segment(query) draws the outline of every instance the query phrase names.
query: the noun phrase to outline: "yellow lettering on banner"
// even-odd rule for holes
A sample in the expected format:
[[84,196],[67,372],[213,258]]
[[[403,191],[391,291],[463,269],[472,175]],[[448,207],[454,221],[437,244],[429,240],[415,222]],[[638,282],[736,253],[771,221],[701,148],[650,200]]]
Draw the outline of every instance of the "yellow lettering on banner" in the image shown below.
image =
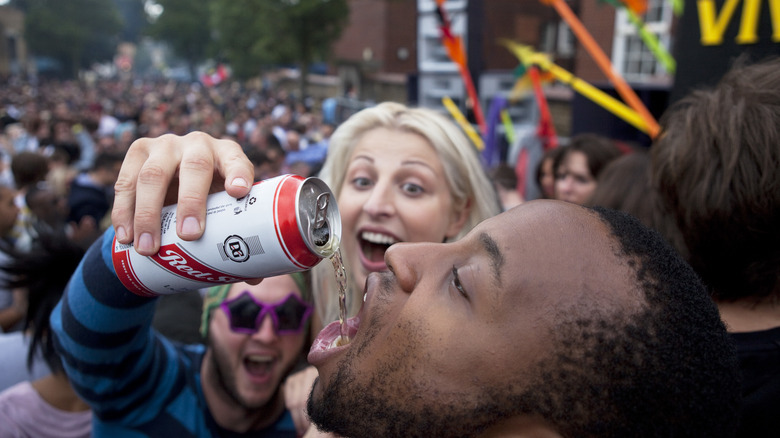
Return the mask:
[[735,40],[739,44],[747,44],[756,43],[758,40],[758,35],[757,31],[761,0],[745,0],[739,32]]
[[716,15],[714,0],[698,0],[697,5],[701,35],[701,41],[702,45],[720,45],[723,41],[723,35],[728,24],[740,0],[727,0],[719,16]]
[[[723,36],[729,23],[733,16],[735,11],[741,0],[726,0],[721,11],[717,13],[714,0],[697,0],[697,7],[701,36],[701,43],[706,46],[719,45],[723,43]],[[758,24],[762,0],[745,0],[740,23],[739,31],[735,39],[738,44],[750,44],[758,42]],[[773,32],[771,41],[780,42],[780,0],[768,0]]]
[[769,0],[772,28],[773,28],[772,39],[773,42],[780,42],[780,0]]

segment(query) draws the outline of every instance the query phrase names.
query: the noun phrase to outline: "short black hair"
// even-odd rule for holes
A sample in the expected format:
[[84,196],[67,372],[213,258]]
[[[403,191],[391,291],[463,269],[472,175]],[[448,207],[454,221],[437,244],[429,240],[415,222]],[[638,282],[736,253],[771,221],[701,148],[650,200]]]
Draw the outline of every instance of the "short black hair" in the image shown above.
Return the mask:
[[520,395],[516,401],[518,405],[528,406],[558,429],[564,436],[589,437],[725,437],[735,435],[740,407],[740,377],[735,349],[719,316],[718,310],[695,272],[657,232],[644,226],[635,218],[625,213],[599,207],[590,209],[608,226],[615,241],[614,249],[617,256],[624,260],[636,275],[637,297],[644,302],[633,311],[584,310],[558,309],[560,321],[551,333],[556,341],[553,355],[539,363],[540,387]]

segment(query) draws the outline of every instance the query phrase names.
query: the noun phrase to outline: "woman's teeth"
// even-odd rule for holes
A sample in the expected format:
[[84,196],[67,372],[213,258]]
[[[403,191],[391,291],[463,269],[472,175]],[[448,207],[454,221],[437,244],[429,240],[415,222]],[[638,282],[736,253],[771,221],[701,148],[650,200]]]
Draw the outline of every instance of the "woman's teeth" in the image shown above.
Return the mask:
[[365,231],[361,234],[361,238],[369,242],[376,244],[387,245],[391,245],[399,241],[394,238],[385,234]]

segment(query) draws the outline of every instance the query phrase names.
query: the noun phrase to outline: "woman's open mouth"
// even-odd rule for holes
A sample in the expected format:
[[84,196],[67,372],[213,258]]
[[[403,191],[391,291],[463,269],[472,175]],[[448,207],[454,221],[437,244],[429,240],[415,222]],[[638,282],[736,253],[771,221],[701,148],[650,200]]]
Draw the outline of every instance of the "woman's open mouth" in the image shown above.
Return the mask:
[[361,254],[361,260],[365,268],[370,271],[378,271],[386,269],[384,258],[385,253],[391,245],[400,242],[397,238],[387,234],[379,232],[367,231],[362,231],[358,237],[358,242]]

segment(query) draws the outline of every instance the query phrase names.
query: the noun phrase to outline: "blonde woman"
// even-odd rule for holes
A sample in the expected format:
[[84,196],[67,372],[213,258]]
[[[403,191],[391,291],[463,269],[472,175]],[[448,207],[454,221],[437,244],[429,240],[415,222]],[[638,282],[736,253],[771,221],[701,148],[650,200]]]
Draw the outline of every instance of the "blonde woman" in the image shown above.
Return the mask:
[[[347,316],[354,316],[361,306],[364,284],[369,273],[386,270],[384,254],[389,246],[401,242],[445,242],[459,239],[480,222],[500,212],[497,196],[474,147],[455,124],[434,110],[408,107],[398,103],[387,102],[358,112],[338,127],[331,137],[327,158],[319,175],[335,193],[342,221],[342,235],[340,249],[347,274]],[[332,263],[322,262],[312,270],[315,311],[312,327],[315,336],[326,324],[338,324],[339,311],[338,288]],[[285,396],[288,407],[293,413],[299,430],[304,430],[308,421],[303,414],[306,400],[317,372],[312,366],[288,379]]]
[[[363,286],[369,272],[385,270],[384,252],[392,244],[400,242],[442,242],[458,240],[481,221],[497,214],[500,210],[495,191],[485,172],[476,150],[457,126],[436,111],[424,108],[411,108],[398,103],[386,102],[359,112],[340,125],[331,138],[327,158],[319,175],[335,193],[342,219],[341,251],[348,275],[348,315],[354,315],[362,303]],[[313,271],[316,316],[313,330],[315,334],[325,325],[339,319],[338,289],[331,263],[320,263]]]

